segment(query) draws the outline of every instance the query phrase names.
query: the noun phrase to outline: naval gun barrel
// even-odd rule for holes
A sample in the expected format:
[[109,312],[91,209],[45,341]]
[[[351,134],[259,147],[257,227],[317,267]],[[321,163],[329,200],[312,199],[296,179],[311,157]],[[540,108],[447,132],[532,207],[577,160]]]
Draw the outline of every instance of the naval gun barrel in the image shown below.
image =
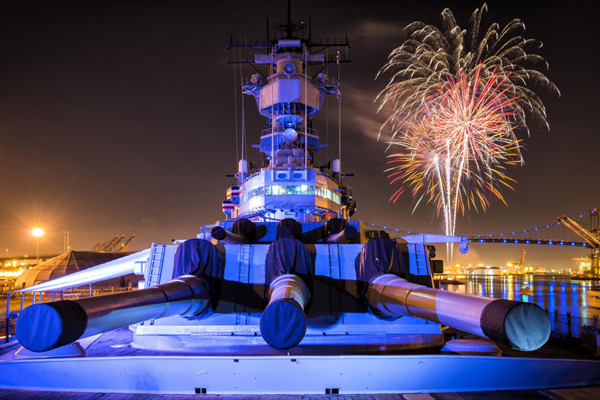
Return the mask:
[[356,228],[351,225],[349,225],[339,233],[332,234],[326,238],[326,242],[329,243],[345,244],[351,241],[356,237],[358,232]]
[[271,282],[270,287],[269,303],[261,315],[260,324],[261,335],[266,342],[272,347],[281,350],[289,349],[298,345],[304,337],[307,327],[307,322],[304,310],[310,296],[309,290],[305,282],[299,277],[293,274],[285,274],[277,277]]
[[215,226],[211,231],[212,237],[217,240],[224,241],[229,244],[248,244],[248,240],[244,235],[240,234],[233,233],[227,230],[220,226]]
[[549,337],[551,328],[549,318],[543,309],[534,304],[500,299],[495,299],[435,289],[412,283],[392,274],[382,274],[371,280],[367,293],[367,299],[370,306],[383,314],[390,316],[411,316],[439,323],[469,333],[490,338],[495,341],[523,351],[533,351],[544,345]]
[[42,352],[69,344],[79,339],[148,320],[172,316],[192,317],[199,315],[209,306],[209,285],[201,278],[189,274],[174,279],[170,282],[141,290],[104,295],[75,300],[64,300],[48,303],[31,305],[22,312],[17,321],[16,330],[18,340],[26,348],[35,352]]

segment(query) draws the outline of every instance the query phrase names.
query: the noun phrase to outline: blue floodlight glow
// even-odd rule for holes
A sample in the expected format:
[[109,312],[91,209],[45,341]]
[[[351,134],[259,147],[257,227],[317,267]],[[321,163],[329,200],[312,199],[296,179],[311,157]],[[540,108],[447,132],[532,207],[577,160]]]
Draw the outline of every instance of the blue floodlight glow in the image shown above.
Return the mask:
[[376,225],[373,223],[371,223],[371,226],[374,227]]
[[527,239],[526,244],[530,244],[530,240],[528,240]]
[[537,243],[540,244],[541,244],[541,241],[538,240]]
[[505,235],[502,233],[499,235],[502,237]]
[[573,242],[571,242],[571,246],[575,246],[575,243]]
[[507,243],[507,240],[505,239],[504,238],[503,243]]
[[412,232],[408,231],[407,230],[407,234],[410,234]]
[[384,231],[386,228],[387,230],[387,226],[383,226]]
[[480,239],[480,242],[483,243],[484,241],[484,239]]
[[553,244],[553,241],[549,241],[548,244],[551,245]]
[[128,274],[133,273],[137,262],[143,262],[147,261],[150,255],[150,249],[146,249],[127,256],[101,264],[91,268],[45,282],[20,290],[19,292],[37,292],[59,290],[80,286],[122,276]]
[[587,247],[587,244],[585,243],[583,243],[583,247]]
[[513,230],[512,235],[515,235],[515,232]]
[[514,240],[514,243],[519,243],[519,241],[518,240]]
[[560,244],[561,246],[564,245],[564,242],[561,241]]
[[539,229],[536,227],[535,230],[536,231]]

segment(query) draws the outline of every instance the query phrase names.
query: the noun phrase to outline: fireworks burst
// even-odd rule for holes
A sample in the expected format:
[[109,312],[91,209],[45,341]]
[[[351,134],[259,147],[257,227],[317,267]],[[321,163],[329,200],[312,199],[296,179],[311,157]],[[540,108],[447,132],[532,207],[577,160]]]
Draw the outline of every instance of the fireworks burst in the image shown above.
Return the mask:
[[481,27],[481,18],[487,7],[485,3],[481,9],[476,9],[471,16],[468,31],[459,27],[451,11],[447,9],[442,12],[442,29],[416,21],[406,28],[410,38],[391,53],[380,73],[393,73],[386,87],[379,95],[380,109],[389,108],[392,112],[379,131],[391,130],[392,144],[402,147],[401,153],[391,155],[390,183],[402,182],[402,186],[391,198],[395,201],[410,186],[415,209],[423,200],[435,204],[438,214],[444,213],[446,235],[454,235],[457,213],[472,208],[486,210],[490,204],[490,194],[504,202],[500,189],[504,186],[510,188],[513,181],[506,174],[506,166],[522,163],[520,144],[515,134],[516,128],[528,129],[527,122],[533,120],[549,128],[543,103],[532,88],[540,88],[559,93],[555,85],[542,73],[535,68],[548,65],[541,56],[525,51],[532,47],[541,47],[541,43],[533,39],[526,39],[514,33],[525,28],[521,20],[515,19],[502,28],[494,22],[485,32]]
[[404,184],[391,198],[396,201],[407,185],[411,188],[416,208],[423,199],[435,204],[438,214],[444,213],[446,234],[454,235],[457,212],[464,214],[465,210],[472,208],[486,210],[490,203],[488,192],[504,202],[500,189],[502,186],[511,187],[512,180],[505,174],[506,166],[521,163],[520,144],[514,133],[516,116],[511,107],[517,99],[504,97],[503,80],[493,72],[486,80],[481,80],[480,69],[476,68],[473,81],[461,72],[457,81],[451,79],[423,104],[417,117],[411,120],[407,129],[392,142],[403,148],[403,152],[391,155],[389,174],[392,184],[400,180]]
[[442,13],[442,29],[416,21],[405,28],[410,38],[390,54],[388,61],[380,70],[379,74],[391,72],[392,76],[386,87],[378,97],[380,101],[380,110],[386,106],[391,106],[392,112],[380,130],[391,129],[393,137],[404,132],[406,122],[412,119],[415,111],[432,95],[438,92],[449,79],[457,79],[459,74],[464,73],[468,79],[473,79],[479,68],[481,69],[481,79],[487,79],[492,73],[503,78],[500,90],[505,90],[504,96],[515,99],[513,106],[516,121],[519,126],[527,129],[527,116],[549,128],[546,119],[546,112],[540,97],[530,88],[538,88],[558,93],[558,88],[541,72],[536,69],[542,66],[547,69],[549,65],[542,57],[534,53],[528,53],[526,49],[542,47],[542,43],[534,39],[526,39],[519,35],[512,36],[526,27],[520,19],[514,19],[501,29],[497,23],[493,23],[484,33],[481,28],[482,13],[488,9],[485,3],[481,9],[476,9],[471,16],[468,31],[459,27],[451,10],[445,9]]

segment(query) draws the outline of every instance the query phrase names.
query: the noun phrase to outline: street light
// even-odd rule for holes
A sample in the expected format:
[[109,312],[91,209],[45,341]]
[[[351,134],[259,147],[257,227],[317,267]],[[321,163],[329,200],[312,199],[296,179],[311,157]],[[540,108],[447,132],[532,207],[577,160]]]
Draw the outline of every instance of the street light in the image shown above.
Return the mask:
[[32,234],[36,239],[36,264],[39,264],[39,243],[40,237],[44,235],[44,230],[40,228],[35,228],[33,229],[32,230]]

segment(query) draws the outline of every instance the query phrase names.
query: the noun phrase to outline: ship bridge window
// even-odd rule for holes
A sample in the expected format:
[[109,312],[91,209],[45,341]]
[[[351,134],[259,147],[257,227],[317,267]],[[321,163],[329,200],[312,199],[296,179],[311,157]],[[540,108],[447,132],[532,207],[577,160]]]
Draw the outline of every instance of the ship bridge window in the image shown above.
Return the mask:
[[313,186],[305,185],[301,185],[300,188],[300,194],[305,195],[314,195],[314,188]]
[[242,197],[242,201],[246,202],[256,197],[261,197],[265,195],[269,196],[288,195],[315,195],[329,200],[337,204],[341,204],[340,196],[326,188],[320,187],[316,187],[309,185],[271,185],[273,186],[259,187],[247,192]]
[[272,195],[285,195],[286,193],[286,186],[280,185],[273,185],[272,188]]

